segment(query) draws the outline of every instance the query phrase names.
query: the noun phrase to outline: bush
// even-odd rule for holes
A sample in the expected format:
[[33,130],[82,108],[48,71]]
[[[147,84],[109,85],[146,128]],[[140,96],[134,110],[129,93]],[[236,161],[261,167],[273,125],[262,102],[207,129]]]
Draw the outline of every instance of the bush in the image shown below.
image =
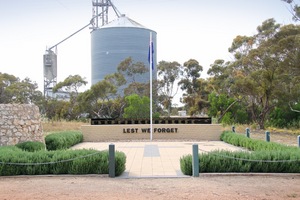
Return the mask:
[[252,151],[266,151],[277,150],[296,149],[296,150],[299,148],[295,147],[289,146],[273,142],[268,142],[260,140],[253,139],[246,137],[243,135],[237,134],[230,131],[224,131],[221,135],[221,140],[232,145],[246,148]]
[[[236,134],[232,132],[223,132],[221,136],[222,140],[233,145],[243,147],[253,151],[252,153],[246,152],[215,151],[214,152],[204,153],[199,156],[199,172],[223,172],[237,172],[248,173],[252,172],[271,173],[300,173],[300,148],[283,145],[275,143],[251,139],[244,136]],[[192,175],[192,155],[185,155],[180,160],[181,171],[186,175]]]
[[[202,167],[201,172],[240,172],[247,173],[251,172],[270,173],[300,173],[300,159],[299,152],[288,150],[286,151],[258,151],[250,153],[246,152],[237,152],[221,151],[217,151],[207,154],[203,154],[200,163],[206,164],[206,167],[200,166]],[[280,162],[284,160],[286,162]]]
[[25,151],[33,152],[42,150],[46,150],[44,149],[46,148],[44,143],[40,142],[27,141],[27,142],[20,143],[15,145],[17,147]]
[[[260,173],[300,173],[300,156],[299,152],[289,150],[285,151],[256,152],[251,153],[243,152],[216,151],[205,154],[201,154],[199,157],[199,173],[226,173],[230,172],[249,173],[253,172]],[[186,155],[180,159],[181,171],[186,175],[192,175],[192,155]]]
[[[6,147],[0,147],[0,176],[23,175],[32,175],[55,174],[108,174],[108,151],[84,150],[69,150],[49,151],[45,151],[27,152],[20,149],[14,146],[10,146]],[[120,152],[116,152],[116,168],[115,172],[116,176],[122,174],[125,170],[126,157],[124,153]]]
[[63,132],[59,132],[50,134],[45,137],[45,141],[47,150],[58,150],[67,149],[83,141],[83,136],[81,132],[77,131],[67,131]]
[[[269,116],[269,120],[267,121],[267,125],[270,126],[281,128],[292,128],[296,129],[300,128],[300,116],[297,112],[293,112],[288,105],[284,105],[280,107],[277,107],[271,111],[270,115]],[[298,110],[300,110],[300,103],[293,105],[293,109]]]
[[125,153],[117,151],[116,152],[115,156],[115,160],[116,164],[115,162],[116,167],[115,174],[117,176],[121,175],[125,170],[126,168],[126,157]]
[[188,154],[190,155],[186,155],[180,158],[180,165],[181,171],[186,175],[190,175],[191,177],[192,173],[192,155]]

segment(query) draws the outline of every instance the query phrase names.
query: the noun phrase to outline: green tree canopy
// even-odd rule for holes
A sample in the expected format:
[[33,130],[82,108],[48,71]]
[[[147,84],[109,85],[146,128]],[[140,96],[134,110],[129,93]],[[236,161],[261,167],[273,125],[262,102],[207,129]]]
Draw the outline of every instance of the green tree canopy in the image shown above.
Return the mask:
[[123,117],[126,118],[136,119],[149,118],[150,116],[150,98],[145,96],[141,97],[135,94],[132,94],[132,95],[125,97],[125,100],[127,105],[124,109],[124,112]]
[[60,90],[67,92],[71,94],[75,93],[75,96],[77,96],[79,92],[79,88],[82,86],[87,84],[88,82],[83,79],[80,75],[69,75],[63,82],[59,82],[53,89],[53,92],[56,92]]
[[148,66],[147,68],[143,62],[136,62],[130,57],[128,57],[119,64],[117,70],[119,72],[115,73],[118,74],[118,80],[121,80],[122,85],[120,85],[119,89],[123,90],[124,95],[137,94],[141,96],[145,95],[149,95],[150,90],[149,85],[149,83],[142,83],[137,81],[139,76],[149,71]]
[[41,92],[37,90],[38,86],[36,82],[31,81],[28,77],[23,80],[21,80],[15,76],[4,73],[4,74],[0,73],[0,103],[11,103],[32,104],[37,104],[41,101],[42,97],[42,93]]
[[200,107],[204,105],[203,103],[207,101],[208,97],[207,97],[205,89],[207,89],[207,85],[205,80],[200,78],[203,68],[196,59],[191,59],[186,62],[183,65],[181,72],[181,78],[179,82],[180,88],[184,91],[183,96],[183,103],[185,103],[185,107],[188,111],[190,115],[193,115],[200,114],[201,110],[201,108]]
[[120,116],[123,110],[124,104],[125,104],[122,99],[117,93],[117,87],[112,80],[110,75],[103,80],[93,85],[92,85],[90,89],[82,93],[78,96],[78,100],[81,112],[89,113],[90,117],[105,118],[116,118]]
[[236,101],[241,100],[247,105],[247,110],[251,115],[253,121],[259,124],[260,128],[264,128],[265,121],[270,113],[275,107],[289,102],[292,106],[299,103],[299,90],[300,70],[299,66],[300,52],[299,45],[300,27],[295,25],[290,25],[282,26],[276,23],[275,19],[268,19],[257,27],[257,34],[250,36],[237,36],[233,41],[229,51],[234,55],[234,60],[226,63],[222,60],[218,60],[212,65],[208,73],[215,76],[211,78],[214,87],[219,94],[223,93],[229,96],[234,97]]

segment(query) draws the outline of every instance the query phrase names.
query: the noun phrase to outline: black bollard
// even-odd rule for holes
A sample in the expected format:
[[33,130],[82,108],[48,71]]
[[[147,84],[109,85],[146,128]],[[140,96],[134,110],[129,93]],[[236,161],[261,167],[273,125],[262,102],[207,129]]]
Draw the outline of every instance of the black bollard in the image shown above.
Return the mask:
[[198,144],[193,144],[192,151],[193,149],[192,162],[192,167],[193,173],[193,177],[199,177],[199,153]]
[[265,133],[265,138],[266,142],[270,142],[270,133],[271,132],[267,131]]
[[232,132],[236,133],[234,132],[237,132],[235,130],[235,126],[232,126]]
[[246,137],[250,138],[250,129],[248,128],[246,128]]
[[109,177],[114,178],[115,176],[115,146],[114,144],[110,144],[109,147]]

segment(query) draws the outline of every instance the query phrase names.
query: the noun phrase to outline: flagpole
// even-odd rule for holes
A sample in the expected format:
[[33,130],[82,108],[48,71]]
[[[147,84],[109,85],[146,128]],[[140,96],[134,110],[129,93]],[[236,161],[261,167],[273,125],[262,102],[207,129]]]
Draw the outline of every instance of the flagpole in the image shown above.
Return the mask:
[[150,50],[149,48],[150,54],[150,62],[149,60],[150,66],[150,141],[152,141],[153,126],[152,115],[152,75],[153,57],[152,59],[153,55],[152,51],[153,47],[152,37],[152,33],[150,30]]

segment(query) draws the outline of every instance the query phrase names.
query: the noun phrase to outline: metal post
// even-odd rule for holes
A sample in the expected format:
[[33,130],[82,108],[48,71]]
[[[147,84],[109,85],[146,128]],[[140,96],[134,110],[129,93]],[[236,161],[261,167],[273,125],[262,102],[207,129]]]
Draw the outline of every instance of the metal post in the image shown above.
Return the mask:
[[248,128],[246,128],[246,137],[250,138],[250,129]]
[[266,142],[270,142],[270,133],[271,132],[267,131],[265,133],[265,138]]
[[114,144],[110,144],[109,147],[109,177],[114,178],[115,176],[115,146]]
[[298,135],[297,139],[298,143],[298,147],[300,148],[300,135]]
[[235,130],[235,126],[232,126],[232,132],[236,133],[234,132],[237,132]]
[[193,173],[193,177],[199,177],[199,155],[198,144],[193,144],[192,151],[193,149],[192,162],[192,167]]

